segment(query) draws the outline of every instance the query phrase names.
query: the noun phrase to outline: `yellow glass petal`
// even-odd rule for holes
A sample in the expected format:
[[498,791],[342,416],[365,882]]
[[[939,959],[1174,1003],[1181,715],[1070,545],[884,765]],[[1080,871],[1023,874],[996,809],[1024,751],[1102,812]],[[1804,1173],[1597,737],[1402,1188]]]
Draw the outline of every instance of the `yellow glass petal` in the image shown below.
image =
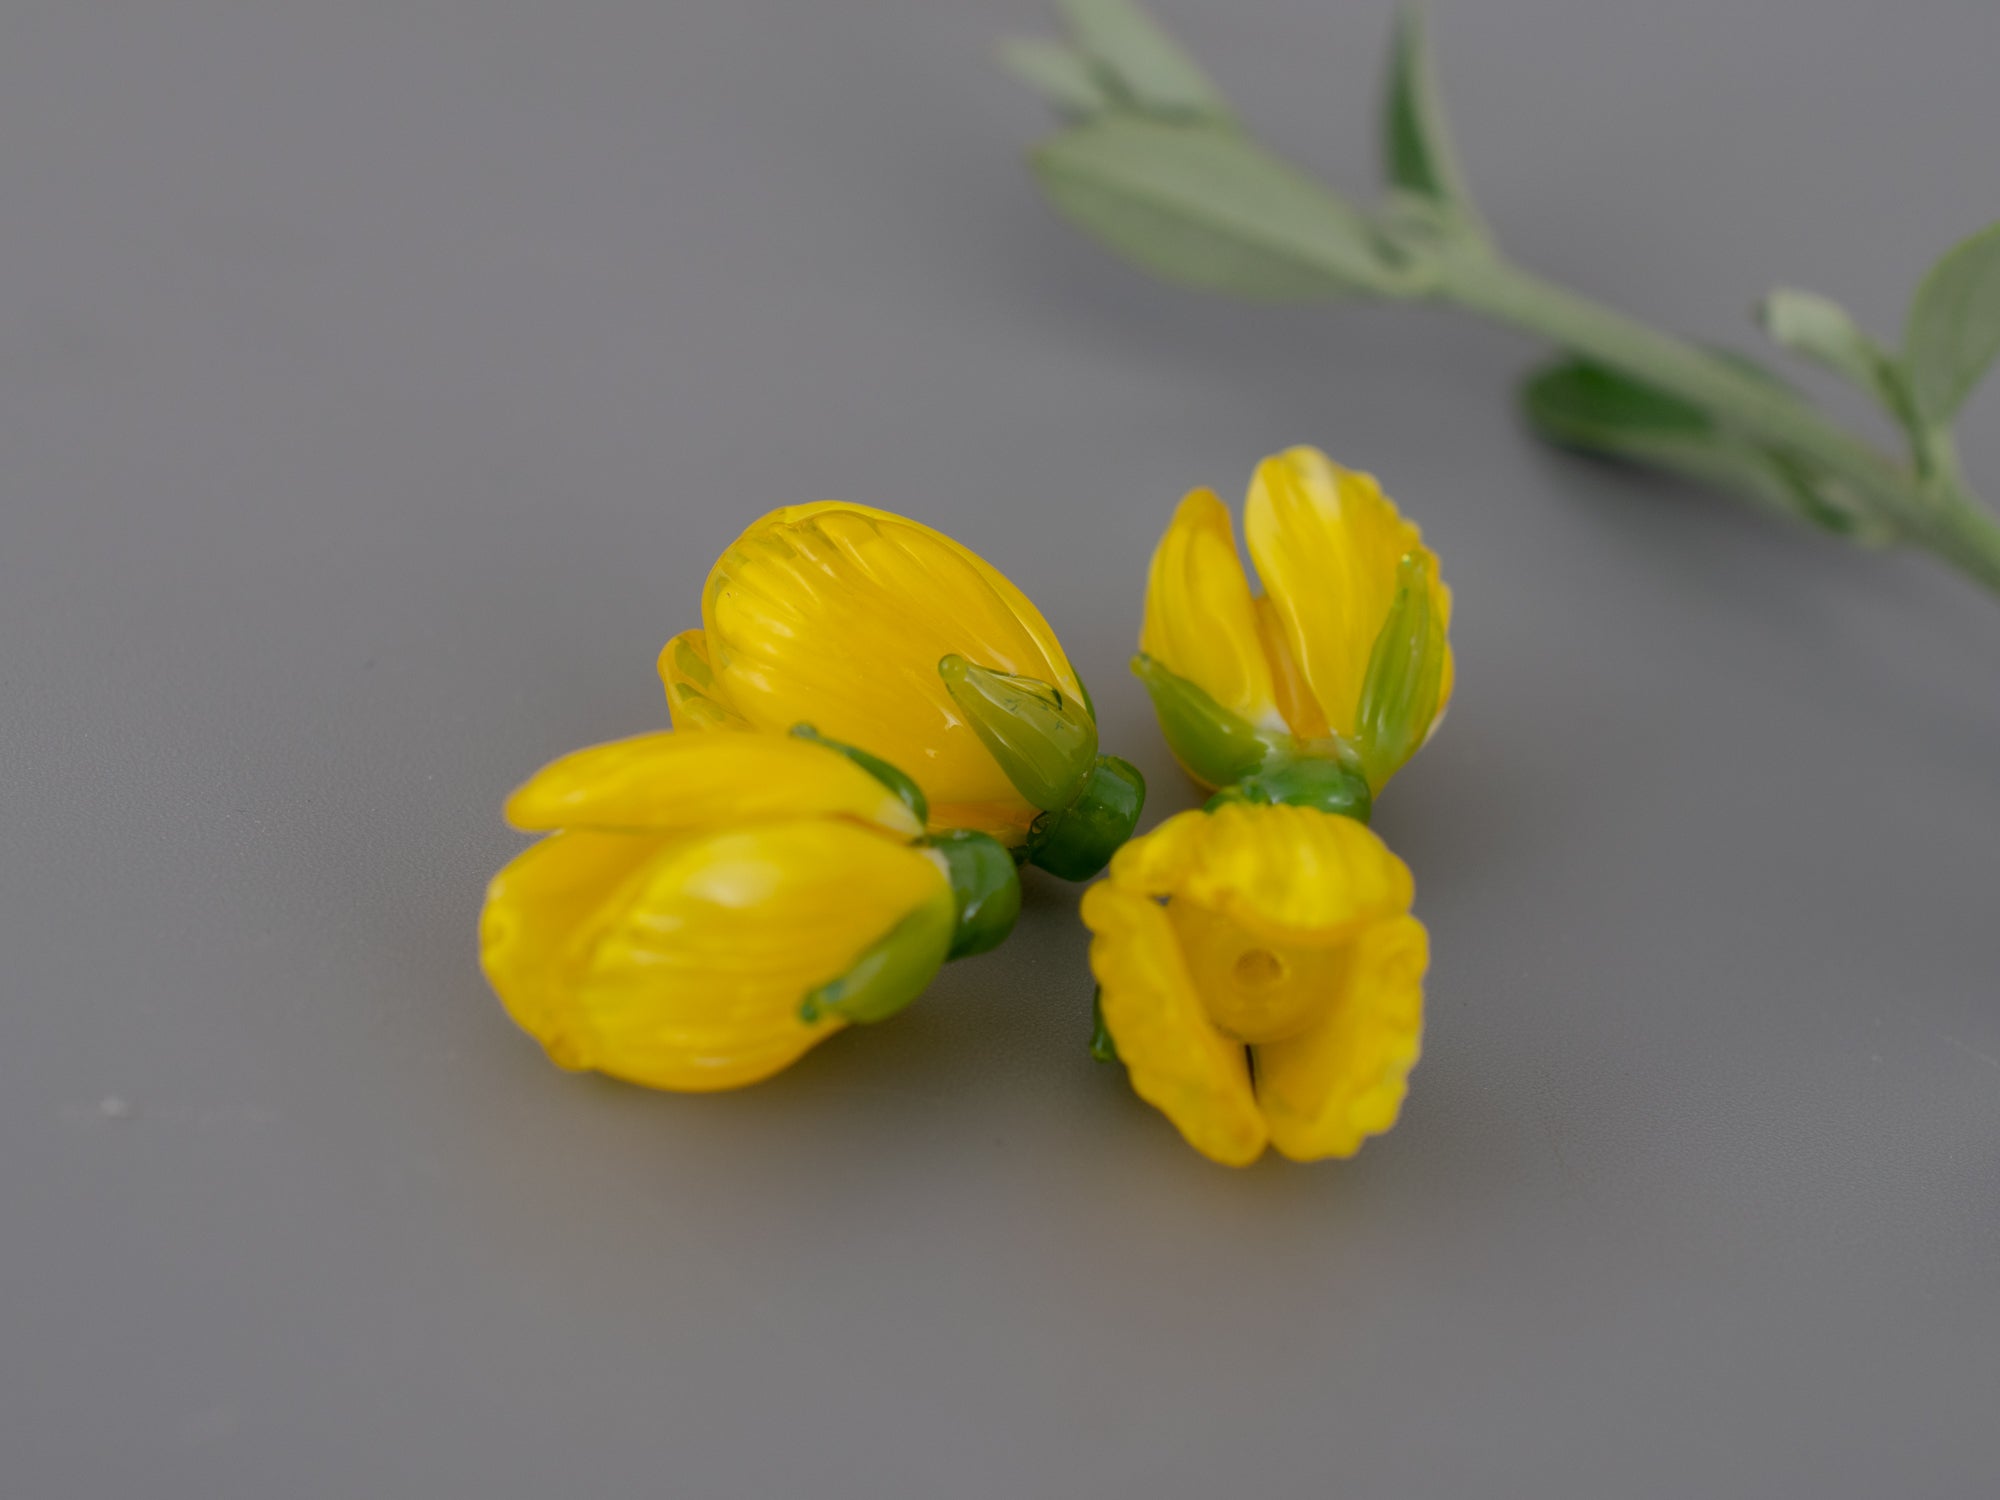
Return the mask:
[[[732,1088],[767,1078],[846,1023],[834,1016],[804,1021],[799,1008],[809,992],[847,972],[869,948],[921,905],[952,900],[944,872],[922,850],[888,841],[852,823],[816,819],[706,835],[668,845],[625,877],[584,922],[554,945],[558,958],[544,969],[541,1001],[509,1009],[539,1036],[559,1036],[564,1065],[592,1069],[652,1087],[696,1092]],[[581,837],[565,832],[539,848]]]
[[713,670],[709,662],[704,632],[693,628],[671,638],[658,656],[657,669],[664,687],[674,728],[682,732],[712,729],[747,730],[752,726],[717,696]]
[[1255,599],[1257,621],[1266,656],[1271,664],[1273,683],[1279,712],[1295,736],[1308,741],[1325,738],[1332,732],[1332,727],[1305,677],[1292,648],[1285,623],[1272,599],[1266,594]]
[[1209,1018],[1224,1034],[1247,1045],[1284,1040],[1310,1029],[1322,1019],[1330,997],[1339,993],[1347,982],[1351,943],[1282,943],[1196,902],[1177,898],[1164,908],[1177,936],[1192,981]]
[[1366,1136],[1387,1131],[1395,1124],[1407,1087],[1407,1075],[1420,1054],[1424,973],[1429,959],[1426,929],[1414,917],[1402,916],[1370,926],[1354,939],[1346,954],[1346,977],[1316,1025],[1300,1035],[1254,1047],[1256,1096],[1269,1125],[1272,1144],[1286,1156],[1300,1161],[1353,1155]]
[[910,809],[883,784],[840,753],[787,735],[673,733],[643,735],[581,750],[550,763],[508,799],[506,815],[515,826],[529,830],[580,827],[632,830],[685,829],[817,815],[858,819],[908,839],[923,831]]
[[705,589],[702,616],[719,698],[756,728],[781,731],[800,721],[888,760],[916,778],[930,799],[934,824],[944,824],[962,808],[1007,809],[1002,825],[1016,843],[1035,812],[1019,797],[946,691],[936,666],[954,651],[984,668],[1046,680],[1068,694],[1081,695],[1080,685],[1051,629],[1030,601],[995,569],[953,540],[916,522],[864,506],[831,502],[780,509],[751,526],[716,564]]
[[[1285,644],[1327,725],[1342,735],[1352,736],[1370,653],[1394,596],[1398,563],[1413,550],[1436,563],[1415,525],[1403,519],[1372,476],[1340,468],[1316,448],[1298,447],[1263,461],[1252,478],[1245,518],[1246,537]],[[1449,623],[1449,593],[1440,585],[1440,607]],[[1448,694],[1454,671],[1447,656],[1444,693]],[[1297,733],[1311,734],[1295,722]]]
[[1125,878],[1200,904],[1276,942],[1333,944],[1345,940],[1369,924],[1408,911],[1414,896],[1408,867],[1366,826],[1350,818],[1302,807],[1237,803],[1168,820],[1175,837],[1159,851],[1135,855],[1125,866]]
[[678,841],[674,835],[649,836],[574,830],[542,839],[518,855],[489,882],[480,922],[481,963],[488,980],[517,1024],[541,1041],[553,1061],[574,1071],[587,1065],[572,1023],[571,996],[575,971],[598,936],[614,918],[613,898],[638,871]]
[[1250,587],[1236,545],[1229,511],[1212,490],[1199,489],[1185,496],[1152,558],[1139,648],[1177,675],[1198,685],[1222,706],[1261,729],[1283,730]]
[[1084,893],[1082,917],[1093,933],[1090,964],[1101,986],[1100,1010],[1136,1093],[1167,1115],[1191,1146],[1227,1166],[1255,1161],[1266,1143],[1267,1130],[1251,1089],[1244,1047],[1223,1037],[1209,1021],[1195,993],[1166,913],[1156,902],[1112,882],[1101,882]]
[[1112,883],[1137,895],[1156,897],[1170,895],[1180,887],[1200,854],[1211,815],[1197,808],[1171,816],[1148,833],[1125,843],[1115,854],[1107,870]]

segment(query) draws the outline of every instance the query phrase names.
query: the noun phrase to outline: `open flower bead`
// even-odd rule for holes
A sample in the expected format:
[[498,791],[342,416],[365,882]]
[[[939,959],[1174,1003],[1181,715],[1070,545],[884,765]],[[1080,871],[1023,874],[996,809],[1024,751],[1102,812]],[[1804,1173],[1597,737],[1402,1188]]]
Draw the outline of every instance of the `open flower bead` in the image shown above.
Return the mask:
[[1294,1160],[1351,1156],[1366,1138],[1394,1125],[1419,1049],[1428,935],[1410,912],[1413,890],[1409,869],[1360,821],[1307,807],[1230,803],[1175,816],[1118,852],[1107,879],[1085,892],[1081,913],[1092,932],[1091,965],[1100,987],[1100,1019],[1138,1094],[1166,1114],[1190,1144],[1219,1163],[1247,1165],[1269,1145]]
[[1449,703],[1455,670],[1447,637],[1451,594],[1438,578],[1437,559],[1371,476],[1340,468],[1317,449],[1299,446],[1260,462],[1250,485],[1244,519],[1245,539],[1266,593],[1254,594],[1237,548],[1228,509],[1212,490],[1195,490],[1183,500],[1151,563],[1138,670],[1152,693],[1171,747],[1192,775],[1209,787],[1227,785],[1295,752],[1350,756],[1376,791],[1428,737]]
[[489,886],[480,926],[482,965],[510,1014],[564,1069],[591,1069],[663,1090],[705,1091],[738,1087],[770,1076],[849,1023],[885,1019],[915,999],[946,959],[985,950],[1006,936],[1019,906],[1013,859],[998,844],[976,833],[925,839],[921,798],[887,766],[875,773],[837,747],[796,737],[660,734],[584,749],[550,764],[511,797],[506,814],[518,828],[552,832],[502,869]]
[[862,505],[826,502],[776,510],[750,526],[717,561],[704,589],[701,627],[669,640],[658,663],[675,724],[682,730],[784,730],[802,722],[906,769],[926,792],[933,828],[972,828],[1025,851],[1033,861],[1074,879],[1096,873],[1136,822],[1144,785],[1130,765],[1098,754],[1095,710],[1055,635],[1035,605],[997,569],[952,539],[915,521]]

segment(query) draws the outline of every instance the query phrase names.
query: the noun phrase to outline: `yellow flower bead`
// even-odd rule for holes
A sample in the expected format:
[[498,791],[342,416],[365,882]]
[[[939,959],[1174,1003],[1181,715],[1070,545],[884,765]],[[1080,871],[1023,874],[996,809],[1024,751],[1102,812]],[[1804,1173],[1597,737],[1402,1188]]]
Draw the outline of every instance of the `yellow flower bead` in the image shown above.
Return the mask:
[[1351,1156],[1366,1137],[1393,1126],[1419,1049],[1428,935],[1409,911],[1414,891],[1408,869],[1363,823],[1303,807],[1236,803],[1178,815],[1125,847],[1082,900],[1102,1018],[1137,1093],[1165,1113],[1194,1148],[1223,1164],[1247,1165],[1269,1144],[1295,1160]]
[[716,563],[703,594],[703,629],[676,636],[661,653],[659,666],[676,726],[683,730],[740,728],[782,732],[801,722],[889,761],[913,776],[929,798],[932,826],[980,829],[1009,844],[1021,843],[1039,810],[1020,795],[938,675],[941,660],[956,654],[983,668],[1048,683],[1075,702],[1088,699],[1046,619],[1017,587],[972,551],[927,526],[868,506],[826,502],[776,510],[749,527]]
[[939,854],[912,842],[922,829],[906,804],[840,752],[794,738],[655,734],[580,751],[548,766],[509,800],[509,818],[525,830],[557,829],[506,866],[490,883],[481,920],[482,967],[512,1016],[564,1068],[594,1070],[657,1088],[700,1091],[732,1088],[766,1078],[848,1023],[838,1009],[806,1003],[875,954],[901,964],[907,999],[946,958],[956,920],[951,882]]
[[[1233,537],[1228,510],[1211,490],[1195,490],[1184,499],[1152,560],[1140,646],[1147,657],[1205,692],[1216,704],[1262,734],[1291,734],[1301,741],[1357,737],[1371,655],[1396,598],[1403,559],[1413,557],[1430,578],[1440,632],[1449,624],[1450,593],[1437,579],[1437,559],[1371,476],[1340,468],[1317,449],[1300,446],[1262,461],[1252,479],[1245,514],[1246,542],[1267,594],[1254,595]],[[1451,693],[1454,666],[1447,646],[1434,715],[1424,733],[1441,718]],[[1218,780],[1189,765],[1195,776],[1213,787]]]

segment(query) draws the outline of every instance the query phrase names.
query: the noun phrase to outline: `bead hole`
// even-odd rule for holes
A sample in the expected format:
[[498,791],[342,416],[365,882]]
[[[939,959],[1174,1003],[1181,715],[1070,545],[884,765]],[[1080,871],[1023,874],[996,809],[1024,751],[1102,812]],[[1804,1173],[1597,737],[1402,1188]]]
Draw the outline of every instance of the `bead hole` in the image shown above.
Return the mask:
[[1277,955],[1264,948],[1252,948],[1243,952],[1234,962],[1233,973],[1238,984],[1248,989],[1262,989],[1283,981],[1287,972],[1287,966]]

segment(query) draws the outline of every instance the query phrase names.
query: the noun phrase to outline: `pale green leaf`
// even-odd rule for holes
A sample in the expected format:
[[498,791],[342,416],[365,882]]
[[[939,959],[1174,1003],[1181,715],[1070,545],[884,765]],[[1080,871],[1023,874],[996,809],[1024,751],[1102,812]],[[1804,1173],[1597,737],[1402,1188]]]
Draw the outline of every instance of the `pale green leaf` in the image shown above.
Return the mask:
[[1057,0],[1078,48],[1097,63],[1140,110],[1169,116],[1227,118],[1227,103],[1195,62],[1134,0]]
[[1086,58],[1069,48],[1049,41],[1022,39],[1003,43],[1000,54],[1001,65],[1041,94],[1065,119],[1084,120],[1111,108],[1113,103],[1101,78]]
[[1912,300],[1905,335],[1904,361],[1918,415],[1927,422],[1940,425],[1948,422],[2000,353],[2000,222],[1960,242],[1937,262],[1920,284]]
[[1389,273],[1378,257],[1366,221],[1338,197],[1265,151],[1233,128],[1215,124],[1179,125],[1115,114],[1065,131],[1037,147],[1032,162],[1046,194],[1063,213],[1113,249],[1163,278],[1261,300],[1310,300],[1387,289]]
[[1758,307],[1759,321],[1773,340],[1868,391],[1901,417],[1901,408],[1893,357],[1866,335],[1840,304],[1816,293],[1782,286],[1768,295]]
[[1454,205],[1469,216],[1470,204],[1439,94],[1429,54],[1425,17],[1413,4],[1398,12],[1391,46],[1384,115],[1382,148],[1386,173],[1393,186],[1414,195]]

